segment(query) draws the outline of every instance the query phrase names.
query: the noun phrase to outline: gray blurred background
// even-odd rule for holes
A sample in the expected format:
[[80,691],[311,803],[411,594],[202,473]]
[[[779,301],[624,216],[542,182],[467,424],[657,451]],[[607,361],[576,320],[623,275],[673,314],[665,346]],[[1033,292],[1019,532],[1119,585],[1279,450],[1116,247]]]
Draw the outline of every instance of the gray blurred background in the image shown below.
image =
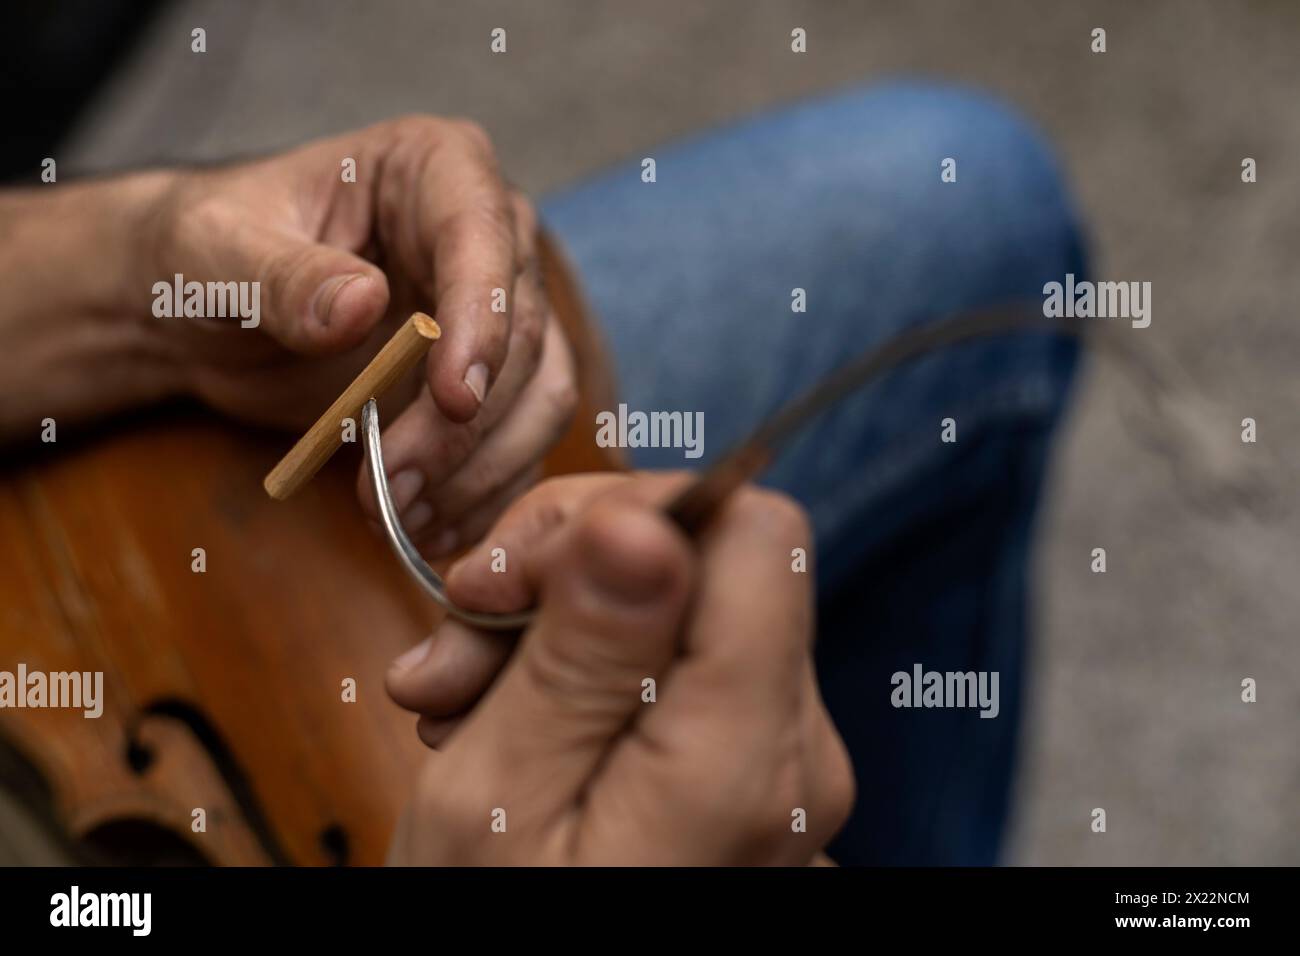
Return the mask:
[[[1300,446],[1296,254],[1300,247],[1300,2],[913,0],[909,2],[664,2],[336,0],[185,0],[166,10],[60,157],[60,167],[89,171],[157,161],[210,160],[273,149],[409,111],[469,115],[489,128],[509,176],[535,194],[701,127],[826,90],[900,72],[949,78],[999,92],[1042,125],[1058,145],[1094,239],[1099,277],[1153,282],[1154,321],[1145,334],[1183,363],[1214,406],[1204,422],[1212,441],[1256,457],[1282,500],[1266,510],[1198,507],[1167,465],[1124,425],[1118,376],[1103,367],[1086,375],[1058,452],[1038,549],[1037,641],[1009,861],[1036,864],[1272,864],[1300,862],[1300,652],[1297,648],[1300,514],[1292,507]],[[1240,419],[1258,420],[1259,445],[1239,445]],[[1246,155],[1258,160],[1258,184],[1242,184],[1239,163]],[[489,54],[489,31],[507,28],[508,54]],[[807,29],[808,54],[790,54],[790,29]],[[207,56],[190,53],[190,29],[207,29]],[[1092,548],[1108,549],[1108,574],[1089,572]],[[1259,681],[1257,704],[1239,700],[1244,676]],[[1107,29],[1108,53],[1090,53],[1090,31]],[[1107,809],[1108,833],[1089,831],[1093,807]]]

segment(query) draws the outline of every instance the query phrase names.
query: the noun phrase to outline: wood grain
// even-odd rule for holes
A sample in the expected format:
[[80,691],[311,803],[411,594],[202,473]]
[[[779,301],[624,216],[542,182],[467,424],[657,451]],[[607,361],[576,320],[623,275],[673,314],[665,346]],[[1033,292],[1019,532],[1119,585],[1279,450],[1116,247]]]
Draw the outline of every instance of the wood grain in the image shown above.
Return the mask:
[[361,409],[370,398],[379,398],[414,366],[441,335],[440,328],[431,317],[418,311],[403,324],[342,393],[266,476],[263,485],[268,495],[278,500],[287,499],[308,483],[342,444],[344,422],[350,419],[359,430]]

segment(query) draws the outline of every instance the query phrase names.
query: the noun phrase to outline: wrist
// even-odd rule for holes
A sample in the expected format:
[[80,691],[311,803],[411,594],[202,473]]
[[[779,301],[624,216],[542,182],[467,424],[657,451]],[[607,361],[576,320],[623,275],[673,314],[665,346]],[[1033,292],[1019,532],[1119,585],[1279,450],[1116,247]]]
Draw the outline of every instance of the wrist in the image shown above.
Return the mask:
[[149,301],[146,276],[157,253],[165,202],[176,174],[158,171],[4,193],[0,208],[10,228],[6,229],[4,270],[33,305],[45,311],[56,309],[120,316],[133,314]]
[[69,292],[80,300],[67,304],[117,319],[151,325],[152,286],[160,279],[172,279],[161,274],[161,257],[169,234],[170,198],[180,175],[169,170],[141,172],[72,186],[64,200],[72,210],[71,216],[59,217],[68,223],[70,249],[87,266],[80,281]]
[[168,170],[149,170],[89,183],[83,200],[86,210],[73,234],[84,261],[96,263],[72,294],[80,297],[80,307],[102,324],[112,326],[111,339],[125,346],[119,357],[140,374],[142,391],[150,397],[161,397],[189,390],[183,344],[171,323],[156,317],[153,311],[154,285],[162,279],[170,285],[173,276],[164,266],[173,234],[172,221],[173,197],[183,174]]

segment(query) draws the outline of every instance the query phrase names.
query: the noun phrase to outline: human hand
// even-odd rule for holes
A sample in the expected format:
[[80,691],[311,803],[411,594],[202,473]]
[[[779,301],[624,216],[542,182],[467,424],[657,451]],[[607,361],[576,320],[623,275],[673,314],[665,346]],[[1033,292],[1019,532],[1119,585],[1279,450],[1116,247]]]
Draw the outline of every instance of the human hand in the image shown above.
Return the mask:
[[[810,530],[799,508],[776,494],[746,488],[735,495],[699,541],[698,552],[657,510],[685,476],[600,476],[548,480],[511,507],[484,541],[451,571],[448,587],[457,603],[484,611],[514,611],[538,603],[536,622],[517,641],[447,620],[436,635],[394,663],[387,685],[397,703],[420,713],[419,736],[438,751],[430,755],[393,842],[391,861],[406,864],[802,864],[824,860],[818,853],[842,824],[852,803],[853,779],[846,752],[822,704],[813,673],[810,575],[791,572],[790,549],[810,546]],[[654,681],[654,702],[647,702],[647,678]]]
[[[425,364],[391,395],[384,412],[385,461],[395,502],[408,532],[431,558],[477,538],[507,503],[536,481],[540,459],[562,435],[577,401],[573,358],[540,284],[535,213],[528,200],[501,180],[487,135],[470,122],[409,116],[317,142],[251,163],[175,174],[154,225],[152,272],[161,281],[259,281],[262,289],[259,327],[244,329],[236,319],[168,319],[189,390],[214,407],[240,418],[298,429],[311,423],[410,313],[420,308],[434,315],[445,332]],[[365,511],[378,517],[364,467],[357,486]],[[343,182],[342,163],[355,159],[356,182]]]

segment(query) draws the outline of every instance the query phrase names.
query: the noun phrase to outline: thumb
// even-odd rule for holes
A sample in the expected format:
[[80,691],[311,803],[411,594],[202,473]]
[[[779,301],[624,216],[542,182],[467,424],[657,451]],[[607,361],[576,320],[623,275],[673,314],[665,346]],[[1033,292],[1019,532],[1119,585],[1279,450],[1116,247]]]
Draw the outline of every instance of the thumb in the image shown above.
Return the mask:
[[318,243],[284,230],[248,225],[221,242],[209,270],[218,274],[207,277],[216,281],[249,280],[258,282],[259,325],[267,334],[291,351],[310,354],[342,351],[359,344],[384,315],[390,298],[387,280],[380,268],[344,249]]
[[642,706],[642,681],[649,676],[659,680],[676,651],[690,589],[693,555],[685,538],[649,504],[609,498],[597,502],[534,558],[542,585],[538,615],[504,674],[459,734],[458,745],[501,762],[494,770],[525,790],[544,787],[549,799],[573,799],[602,759],[610,744]]

